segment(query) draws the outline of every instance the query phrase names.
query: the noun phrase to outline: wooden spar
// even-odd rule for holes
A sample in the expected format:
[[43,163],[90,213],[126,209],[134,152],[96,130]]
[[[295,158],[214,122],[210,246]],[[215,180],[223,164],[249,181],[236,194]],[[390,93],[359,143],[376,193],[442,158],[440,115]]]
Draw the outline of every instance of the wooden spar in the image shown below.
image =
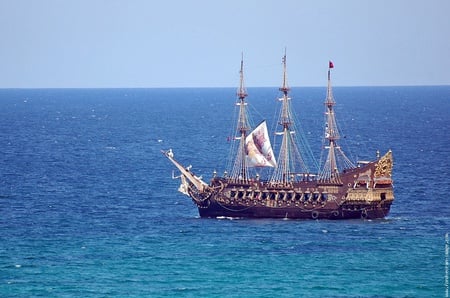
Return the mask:
[[250,129],[250,125],[248,120],[246,108],[247,104],[245,101],[247,94],[244,84],[243,61],[243,53],[242,55],[240,67],[240,82],[238,92],[237,91],[239,111],[237,127],[237,132],[236,132],[239,136],[239,143],[238,148],[234,162],[233,168],[231,173],[231,177],[236,180],[245,181],[249,180],[248,173],[248,167],[246,159],[246,152],[245,141],[247,133]]
[[181,173],[183,175],[197,188],[199,192],[204,192],[208,186],[206,183],[199,178],[195,176],[192,172],[183,166],[177,161],[174,159],[173,154],[171,150],[165,151],[161,150],[161,151],[178,169]]
[[279,90],[283,93],[282,98],[279,98],[282,104],[278,124],[282,126],[282,131],[274,134],[282,136],[281,146],[280,147],[277,166],[272,175],[270,181],[274,183],[280,182],[286,184],[294,181],[295,175],[298,173],[305,173],[309,172],[308,167],[300,152],[297,142],[296,143],[297,137],[294,136],[295,130],[294,120],[292,117],[291,106],[289,94],[290,89],[288,85],[287,77],[286,54],[286,50],[282,59],[283,69],[283,77],[282,84]]
[[[326,123],[324,139],[325,144],[324,148],[328,149],[327,156],[319,175],[319,180],[335,183],[341,183],[340,174],[344,169],[354,168],[355,166],[344,153],[336,141],[340,139],[340,136],[334,112],[335,101],[333,96],[331,82],[331,69],[335,67],[332,62],[329,60],[328,74],[327,93],[325,102],[326,110],[325,114],[326,116]],[[338,157],[340,160],[343,164],[338,164]]]

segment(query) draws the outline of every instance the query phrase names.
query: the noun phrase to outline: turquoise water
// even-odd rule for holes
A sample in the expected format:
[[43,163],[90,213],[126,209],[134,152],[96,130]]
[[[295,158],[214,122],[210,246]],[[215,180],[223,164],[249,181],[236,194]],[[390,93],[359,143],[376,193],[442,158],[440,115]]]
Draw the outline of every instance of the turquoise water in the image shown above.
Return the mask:
[[[190,165],[208,181],[214,169],[223,172],[228,152],[228,142],[235,100],[234,89],[178,89],[0,90],[0,297],[174,297],[293,297],[445,297],[445,233],[450,232],[449,171],[450,87],[361,87],[357,88],[335,88],[336,111],[345,135],[344,150],[356,159],[373,159],[378,148],[382,153],[391,148],[394,154],[395,201],[388,217],[382,220],[312,221],[287,220],[201,219],[190,199],[177,192],[178,180],[171,180],[173,168],[159,150],[172,148],[180,161]],[[294,105],[315,154],[319,156],[325,92],[324,88],[293,88]],[[266,117],[271,127],[276,106],[277,88],[249,88],[249,99],[255,112],[254,122]]]

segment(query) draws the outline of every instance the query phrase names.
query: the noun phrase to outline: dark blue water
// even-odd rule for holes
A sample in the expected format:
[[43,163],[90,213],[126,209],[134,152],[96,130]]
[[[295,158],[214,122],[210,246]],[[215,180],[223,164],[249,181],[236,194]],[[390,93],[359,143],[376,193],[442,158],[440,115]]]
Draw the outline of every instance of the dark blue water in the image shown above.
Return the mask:
[[[225,170],[235,102],[235,89],[0,90],[0,297],[73,297],[171,297],[176,296],[201,297],[298,297],[445,297],[445,234],[450,232],[450,87],[442,87],[415,87],[335,88],[336,110],[344,134],[343,149],[355,159],[374,159],[377,150],[384,152],[392,148],[394,155],[395,201],[388,217],[382,220],[310,221],[200,219],[190,199],[177,192],[178,180],[171,180],[173,168],[159,150],[172,148],[177,158],[208,180],[214,170]],[[294,108],[315,154],[319,159],[325,95],[325,88],[293,88]],[[277,88],[249,88],[249,98],[256,123],[266,117],[273,128]]]

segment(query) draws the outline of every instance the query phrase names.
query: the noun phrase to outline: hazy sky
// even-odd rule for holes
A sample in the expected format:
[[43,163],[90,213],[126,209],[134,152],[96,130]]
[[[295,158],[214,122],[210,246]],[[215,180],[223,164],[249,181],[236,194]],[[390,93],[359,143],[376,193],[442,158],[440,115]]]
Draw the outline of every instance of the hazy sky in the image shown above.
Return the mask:
[[255,1],[245,0],[188,0],[182,1],[122,0],[0,0],[0,88],[23,87],[217,87],[238,85],[241,53],[244,51],[246,86],[278,86],[281,82],[281,57],[287,47],[288,75],[290,86],[325,86],[328,60],[333,60],[335,67],[333,76],[334,86],[383,85],[433,85],[450,84],[450,0],[316,0],[312,1],[292,0]]

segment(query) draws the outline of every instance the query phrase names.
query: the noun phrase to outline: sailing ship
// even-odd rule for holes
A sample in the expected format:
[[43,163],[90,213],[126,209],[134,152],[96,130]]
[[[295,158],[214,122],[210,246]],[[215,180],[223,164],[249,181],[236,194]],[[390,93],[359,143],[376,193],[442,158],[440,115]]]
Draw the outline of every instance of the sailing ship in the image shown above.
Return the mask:
[[[312,174],[308,166],[305,154],[301,152],[292,110],[287,79],[286,54],[282,58],[283,70],[283,78],[280,90],[282,95],[279,99],[281,105],[278,124],[281,130],[275,134],[281,136],[281,143],[277,159],[272,148],[266,122],[262,122],[252,130],[250,126],[246,97],[247,93],[244,83],[243,58],[240,69],[240,83],[237,93],[238,114],[234,140],[235,149],[230,173],[226,172],[220,178],[214,170],[212,179],[207,183],[192,171],[191,166],[185,167],[175,159],[172,149],[162,152],[180,172],[181,184],[178,190],[191,198],[198,208],[200,217],[319,219],[350,219],[354,218],[373,219],[386,217],[394,200],[392,175],[393,159],[391,149],[381,157],[377,150],[377,157],[375,161],[353,163],[346,155],[340,145],[340,135],[334,111],[335,102],[332,91],[331,80],[331,70],[335,67],[330,60],[328,70],[328,82],[325,104],[325,123],[323,139],[322,163],[317,174]],[[263,179],[256,170],[267,167],[271,169],[271,174]]]

